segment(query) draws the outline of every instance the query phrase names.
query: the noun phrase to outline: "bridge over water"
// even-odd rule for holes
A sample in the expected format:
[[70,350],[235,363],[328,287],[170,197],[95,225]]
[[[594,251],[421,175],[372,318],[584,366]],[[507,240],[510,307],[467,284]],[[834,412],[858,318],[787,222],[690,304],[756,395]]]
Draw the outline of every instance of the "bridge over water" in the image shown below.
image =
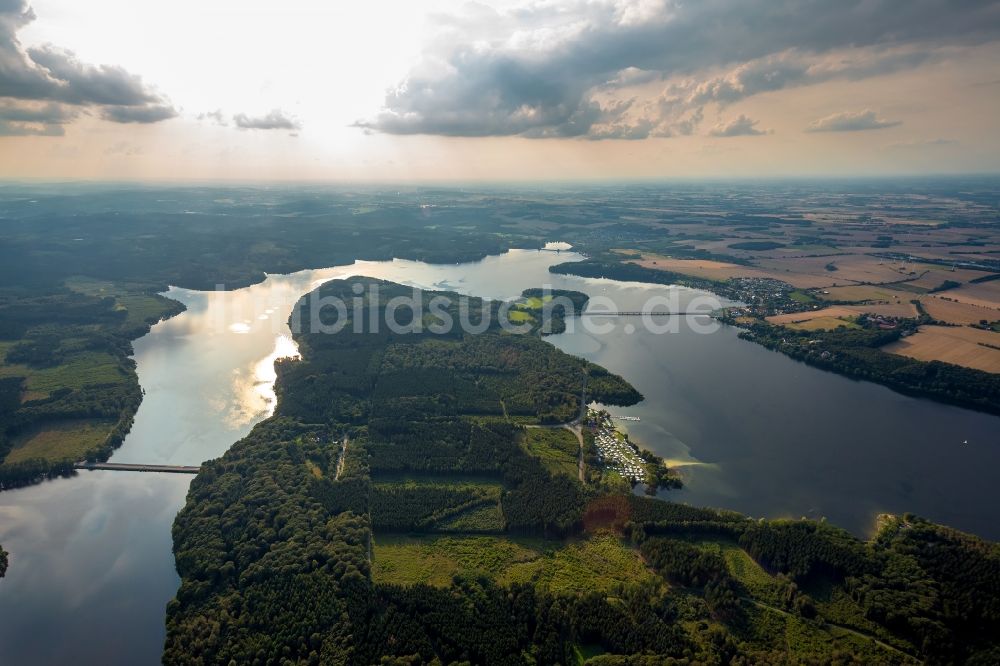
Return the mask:
[[200,470],[200,466],[186,466],[154,464],[143,464],[111,463],[107,462],[101,463],[79,462],[74,464],[74,468],[78,470],[95,470],[118,471],[143,472],[157,472],[191,474],[197,474]]
[[585,311],[581,313],[575,313],[569,316],[669,316],[712,316],[713,312],[699,311],[683,311],[679,312],[659,311]]

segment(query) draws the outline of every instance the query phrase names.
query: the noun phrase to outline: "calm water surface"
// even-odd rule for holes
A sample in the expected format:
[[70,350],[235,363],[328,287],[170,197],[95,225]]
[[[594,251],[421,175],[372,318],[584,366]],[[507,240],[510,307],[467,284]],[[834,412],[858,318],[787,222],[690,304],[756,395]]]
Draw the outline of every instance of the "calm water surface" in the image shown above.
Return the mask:
[[[876,385],[855,382],[807,367],[737,338],[734,329],[720,328],[708,335],[693,330],[709,321],[702,318],[670,318],[677,331],[658,335],[645,330],[640,319],[594,317],[588,325],[548,339],[567,352],[583,356],[627,377],[647,398],[641,405],[611,411],[642,418],[627,424],[633,436],[658,453],[682,465],[688,487],[670,495],[673,499],[734,509],[760,516],[825,516],[861,535],[868,531],[875,512],[909,510],[995,539],[1000,537],[1000,494],[992,480],[1000,462],[1000,418],[904,397]],[[171,555],[170,526],[183,502],[190,476],[89,471],[79,476],[0,494],[0,542],[12,554],[8,577],[0,582],[0,664],[158,664],[164,633],[164,607],[179,585]],[[196,292],[172,288],[168,295],[187,304],[188,311],[157,326],[134,345],[139,377],[146,394],[131,433],[112,459],[119,462],[195,464],[218,456],[273,410],[273,359],[296,354],[285,322],[296,299],[327,279],[362,274],[426,288],[445,289],[491,298],[513,298],[526,288],[547,284],[611,298],[621,310],[640,309],[651,296],[674,300],[680,307],[705,294],[692,290],[550,275],[548,266],[580,257],[572,253],[517,251],[471,264],[439,266],[407,261],[370,262],[269,278],[261,284],[232,292]]]

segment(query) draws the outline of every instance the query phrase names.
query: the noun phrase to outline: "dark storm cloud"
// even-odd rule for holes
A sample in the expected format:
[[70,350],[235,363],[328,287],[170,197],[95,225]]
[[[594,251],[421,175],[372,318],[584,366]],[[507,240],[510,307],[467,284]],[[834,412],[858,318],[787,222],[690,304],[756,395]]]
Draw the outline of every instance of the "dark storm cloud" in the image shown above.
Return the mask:
[[59,124],[71,121],[77,114],[76,110],[66,106],[54,103],[36,104],[0,100],[0,119],[9,121],[51,123]]
[[[532,5],[501,14],[480,6],[469,16],[446,19],[437,46],[405,80],[387,93],[382,113],[356,125],[393,134],[433,134],[459,136],[518,135],[536,137],[589,135],[593,138],[629,138],[630,126],[638,134],[671,134],[663,117],[709,102],[725,104],[762,92],[838,78],[863,78],[919,65],[943,46],[978,44],[1000,38],[1000,3],[983,0],[917,0],[909,3],[892,0],[802,0],[798,2],[703,0],[696,2],[632,2],[621,0],[555,6],[550,3]],[[607,128],[600,124],[609,103],[595,99],[594,91],[630,80],[653,80],[657,77],[697,77],[688,86],[668,91],[655,113],[614,120]],[[870,56],[850,66],[822,62],[822,55],[840,51],[865,52]],[[743,70],[712,80],[706,71],[744,66]]]
[[74,119],[78,113],[75,108],[55,103],[28,103],[9,100],[0,100],[0,136],[60,136],[64,133],[61,125]]
[[237,127],[244,129],[273,130],[277,129],[282,130],[297,130],[301,128],[300,124],[295,120],[287,115],[279,109],[275,109],[263,116],[252,117],[242,113],[233,116],[233,121]]
[[900,125],[901,121],[892,121],[879,118],[873,110],[863,110],[865,111],[836,113],[817,120],[810,124],[806,131],[811,132],[847,132],[882,129]]
[[[120,67],[107,65],[92,65],[80,62],[72,53],[49,45],[25,50],[17,37],[17,31],[35,19],[35,14],[24,0],[0,0],[0,97],[25,102],[55,102],[78,107],[97,107],[101,109],[101,116],[115,122],[157,122],[177,115],[163,99],[148,88],[137,75],[132,74]],[[62,132],[25,132],[34,134],[57,135]],[[51,120],[55,124],[62,124],[72,118],[67,117],[61,120]]]
[[121,67],[104,65],[96,66],[80,63],[72,53],[50,46],[28,49],[28,55],[34,64],[44,69],[48,76],[47,85],[41,85],[35,92],[36,98],[43,98],[47,95],[55,99],[76,104],[135,106],[158,102],[159,98],[145,87],[140,77],[129,73]]

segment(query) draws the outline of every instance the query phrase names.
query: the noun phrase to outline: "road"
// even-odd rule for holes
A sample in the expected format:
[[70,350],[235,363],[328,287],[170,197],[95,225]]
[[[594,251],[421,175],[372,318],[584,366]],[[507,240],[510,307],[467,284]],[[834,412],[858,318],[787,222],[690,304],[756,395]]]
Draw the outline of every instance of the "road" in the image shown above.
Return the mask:
[[335,480],[339,480],[341,476],[345,463],[346,456],[349,439],[346,434],[343,439],[341,452],[338,458],[335,474]]

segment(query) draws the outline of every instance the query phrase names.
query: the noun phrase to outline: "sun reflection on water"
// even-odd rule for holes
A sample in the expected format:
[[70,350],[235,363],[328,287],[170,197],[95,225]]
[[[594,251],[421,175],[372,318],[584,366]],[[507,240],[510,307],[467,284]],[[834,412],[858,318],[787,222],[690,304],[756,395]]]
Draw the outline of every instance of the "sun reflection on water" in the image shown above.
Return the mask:
[[279,333],[276,337],[272,352],[263,358],[253,363],[249,369],[234,369],[233,374],[233,401],[224,419],[230,427],[240,427],[272,415],[276,405],[276,395],[273,387],[277,376],[274,366],[275,361],[281,358],[300,358],[297,346],[290,336]]

